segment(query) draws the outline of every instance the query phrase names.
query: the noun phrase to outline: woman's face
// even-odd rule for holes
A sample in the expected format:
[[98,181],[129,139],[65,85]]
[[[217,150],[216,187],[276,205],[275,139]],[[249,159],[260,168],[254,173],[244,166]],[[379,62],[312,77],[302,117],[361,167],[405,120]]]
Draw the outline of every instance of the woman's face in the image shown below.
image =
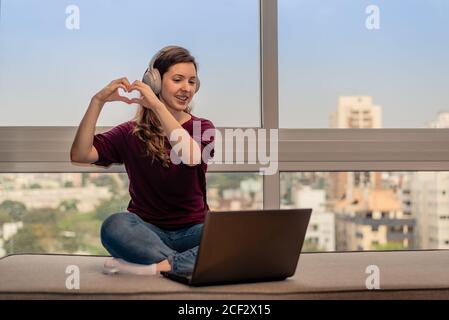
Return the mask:
[[179,63],[171,66],[163,76],[160,97],[161,101],[169,108],[175,111],[182,111],[186,109],[195,94],[196,84],[196,72],[194,64],[190,62],[191,63]]

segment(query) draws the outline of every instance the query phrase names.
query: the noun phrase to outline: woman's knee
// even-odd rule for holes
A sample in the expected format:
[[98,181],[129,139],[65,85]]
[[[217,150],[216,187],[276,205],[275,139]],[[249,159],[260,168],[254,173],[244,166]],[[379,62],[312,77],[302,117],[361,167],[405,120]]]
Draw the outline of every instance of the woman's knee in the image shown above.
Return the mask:
[[129,220],[130,216],[129,218],[130,213],[124,212],[116,213],[111,215],[105,219],[101,226],[100,235],[102,241],[111,239],[123,233],[123,229],[127,226],[126,225]]
[[164,260],[168,253],[173,253],[168,247],[164,249],[165,245],[161,241],[157,234],[146,228],[144,224],[140,227],[137,225],[142,222],[135,214],[126,212],[112,214],[104,221],[101,227],[101,241],[103,245],[110,254],[116,257],[120,257],[130,262],[142,264],[150,264]]

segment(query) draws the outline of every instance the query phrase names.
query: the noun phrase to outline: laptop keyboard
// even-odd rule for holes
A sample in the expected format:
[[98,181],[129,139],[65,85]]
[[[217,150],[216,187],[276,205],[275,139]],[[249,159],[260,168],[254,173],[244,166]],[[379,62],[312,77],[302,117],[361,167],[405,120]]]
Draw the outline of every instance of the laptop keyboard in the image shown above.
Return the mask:
[[176,272],[171,271],[167,272],[161,272],[162,274],[167,275],[171,275],[184,278],[191,278],[192,276],[192,272]]
[[191,278],[192,274],[192,272],[174,272],[171,274],[174,274],[181,277],[187,278]]

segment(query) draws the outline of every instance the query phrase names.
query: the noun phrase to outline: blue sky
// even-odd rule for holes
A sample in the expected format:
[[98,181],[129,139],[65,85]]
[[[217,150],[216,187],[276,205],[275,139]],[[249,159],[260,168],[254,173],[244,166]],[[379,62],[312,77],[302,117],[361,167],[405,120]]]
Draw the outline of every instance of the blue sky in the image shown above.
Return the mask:
[[[372,0],[368,1],[352,0],[299,0],[293,1],[279,0],[279,9],[280,118],[280,122],[293,127],[327,127],[329,114],[336,109],[338,95],[371,95],[375,103],[383,108],[383,126],[388,128],[401,127],[409,127],[416,128],[425,126],[427,122],[434,119],[439,110],[449,110],[449,91],[447,87],[449,80],[449,1],[443,0]],[[368,15],[364,11],[368,5],[378,5],[380,12],[380,29],[371,31],[365,28],[365,21]]]
[[[150,1],[84,0],[80,1],[42,0],[2,0],[0,30],[0,126],[78,125],[92,95],[113,79],[126,75],[130,80],[140,79],[151,57],[163,46],[173,44],[186,46],[198,60],[202,88],[195,98],[194,114],[209,118],[218,126],[260,126],[259,35],[258,0],[184,0]],[[341,0],[279,0],[279,94],[281,127],[310,128],[327,128],[330,113],[336,109],[339,95],[372,95],[375,103],[383,108],[383,126],[389,128],[401,127],[419,128],[435,118],[439,110],[449,110],[449,67],[448,63],[449,51],[449,0],[387,0],[383,1]],[[115,125],[129,119],[134,113],[134,107],[115,102],[104,108],[97,125]],[[380,30],[370,31],[365,28],[365,7],[373,4],[380,8]],[[69,30],[65,27],[66,7],[72,3],[80,7],[80,30]]]
[[[3,0],[0,41],[0,82],[1,110],[0,125],[78,125],[92,96],[113,79],[126,75],[132,81],[141,78],[152,56],[161,48],[172,43],[188,48],[198,61],[201,88],[195,99],[195,113],[213,119],[217,125],[235,124],[245,126],[259,126],[259,74],[258,1],[248,1],[229,0],[219,3],[214,1],[198,0],[191,2],[181,0],[159,1],[76,0],[60,1]],[[135,108],[118,102],[105,107],[99,120],[98,125],[114,125],[128,120],[134,113]],[[68,30],[65,26],[65,8],[71,4],[77,4],[80,10],[80,30]],[[230,115],[240,113],[239,118]]]

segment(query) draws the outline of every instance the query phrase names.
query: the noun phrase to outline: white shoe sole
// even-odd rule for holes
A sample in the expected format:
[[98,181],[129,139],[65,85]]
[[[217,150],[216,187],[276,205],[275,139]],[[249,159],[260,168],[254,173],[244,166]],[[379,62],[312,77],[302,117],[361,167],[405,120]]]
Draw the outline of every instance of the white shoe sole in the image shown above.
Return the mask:
[[118,273],[119,269],[114,264],[114,258],[109,258],[111,259],[106,260],[104,264],[103,271],[104,274],[110,275]]
[[103,269],[103,273],[107,275],[112,275],[118,273],[119,270],[116,268],[110,268],[104,267]]

